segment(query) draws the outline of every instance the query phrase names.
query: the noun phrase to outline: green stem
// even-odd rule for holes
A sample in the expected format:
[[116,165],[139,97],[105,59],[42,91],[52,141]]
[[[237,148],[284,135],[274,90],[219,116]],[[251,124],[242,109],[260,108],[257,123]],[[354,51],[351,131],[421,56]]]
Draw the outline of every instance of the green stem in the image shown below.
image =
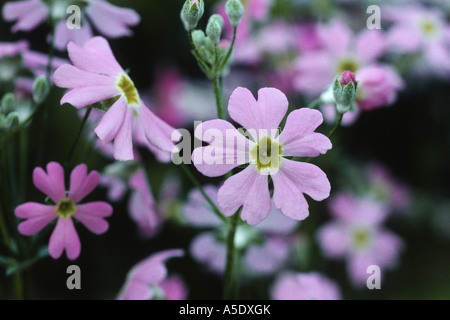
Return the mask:
[[16,300],[24,300],[25,298],[24,285],[23,276],[21,271],[17,270],[14,274],[13,279],[14,284],[14,288],[15,296]]
[[219,68],[218,69],[218,74],[221,75],[231,56],[235,44],[237,32],[237,27],[234,27],[233,34],[232,42],[225,57],[222,62]]
[[194,176],[187,166],[183,163],[181,163],[180,166],[186,175],[189,179],[197,188],[211,207],[216,215],[222,222],[227,223],[227,219],[225,217],[218,208],[214,202],[206,193],[203,187]]
[[331,139],[339,128],[342,122],[343,116],[345,114],[341,113],[338,113],[338,115],[336,123],[332,130],[329,132],[328,137],[330,139]]
[[217,114],[219,119],[226,119],[226,115],[223,98],[222,91],[220,84],[220,79],[216,76],[213,80],[214,93],[216,102]]
[[5,245],[9,248],[11,248],[11,240],[9,234],[4,217],[1,202],[0,204],[0,230],[4,240]]
[[307,108],[311,109],[315,109],[322,104],[322,99],[318,98],[320,99],[317,99],[312,102],[311,103]]
[[92,110],[92,107],[88,107],[88,108],[84,117],[77,136],[72,146],[67,160],[66,165],[70,165],[71,161],[77,146],[79,142],[82,135],[83,130],[86,123],[89,117]]
[[55,31],[55,24],[56,23],[52,22],[51,29],[49,53],[48,54],[48,61],[46,71],[46,77],[49,83],[51,83],[52,67],[54,55]]
[[224,300],[237,299],[238,290],[237,286],[238,286],[236,271],[236,258],[237,254],[235,244],[235,236],[240,214],[240,209],[230,218],[229,228],[227,238],[227,252],[226,267],[224,277],[224,289],[223,296]]

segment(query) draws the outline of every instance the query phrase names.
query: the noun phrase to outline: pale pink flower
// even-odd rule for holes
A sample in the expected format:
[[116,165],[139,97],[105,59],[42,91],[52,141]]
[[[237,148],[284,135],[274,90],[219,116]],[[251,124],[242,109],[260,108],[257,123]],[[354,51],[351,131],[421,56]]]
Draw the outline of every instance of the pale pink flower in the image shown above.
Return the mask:
[[341,300],[341,294],[338,285],[334,282],[321,274],[316,272],[304,273],[285,272],[279,275],[271,291],[271,298],[274,300]]
[[336,74],[340,74],[345,71],[351,71],[356,74],[360,67],[374,63],[386,52],[386,40],[383,34],[377,30],[366,30],[355,36],[348,26],[343,22],[335,20],[325,25],[321,24],[317,26],[317,36],[321,44],[320,49],[312,51],[305,52],[299,57],[297,65],[298,76],[296,84],[299,91],[313,95],[317,95],[324,91],[333,81]]
[[65,249],[67,257],[71,260],[77,259],[81,251],[81,244],[72,219],[77,220],[93,233],[102,234],[108,230],[108,223],[104,219],[112,214],[113,208],[106,202],[94,202],[78,204],[99,185],[100,175],[94,171],[88,174],[86,166],[82,164],[76,167],[70,175],[70,191],[66,193],[64,174],[62,166],[54,162],[47,164],[47,173],[41,168],[36,168],[33,173],[33,181],[35,186],[49,197],[55,203],[51,205],[45,205],[31,202],[20,205],[15,210],[15,214],[18,218],[27,219],[19,225],[18,229],[21,234],[29,236],[39,232],[51,222],[57,218],[57,223],[49,242],[49,253],[55,259],[59,258]]
[[[194,164],[199,171],[208,177],[218,177],[243,164],[250,163],[248,167],[225,181],[218,194],[218,205],[223,214],[230,216],[234,214],[242,207],[241,219],[254,226],[266,219],[272,207],[267,177],[271,176],[274,186],[274,198],[275,207],[288,217],[295,220],[304,220],[309,214],[308,205],[303,194],[307,194],[317,201],[325,200],[329,195],[331,187],[325,173],[315,165],[286,159],[285,156],[304,157],[315,157],[328,151],[332,146],[327,136],[314,132],[324,119],[319,111],[305,108],[293,111],[288,117],[284,130],[279,135],[278,128],[288,109],[288,100],[282,92],[273,88],[260,89],[257,101],[250,91],[244,88],[237,88],[231,96],[228,108],[231,118],[244,127],[251,136],[249,140],[230,123],[224,120],[212,120],[203,123],[196,128],[195,135],[198,139],[206,142],[210,145],[195,149],[192,156]],[[230,141],[235,142],[230,146]]]
[[72,3],[69,1],[58,0],[53,2],[49,5],[47,2],[40,0],[24,0],[5,3],[3,10],[3,16],[6,21],[16,21],[15,25],[11,28],[13,32],[22,31],[31,31],[48,19],[53,19],[57,21],[54,41],[55,47],[61,50],[65,50],[68,43],[72,41],[79,45],[83,45],[93,37],[91,22],[99,33],[109,38],[117,38],[125,36],[131,36],[133,33],[129,28],[136,25],[140,22],[140,17],[134,10],[126,8],[120,8],[111,4],[104,0],[87,0],[81,16],[81,29],[69,29],[67,26],[67,9]]
[[391,53],[400,54],[411,54],[419,57],[414,62],[413,69],[422,74],[427,74],[438,75],[446,77],[450,77],[450,25],[446,20],[444,13],[440,10],[436,8],[431,8],[416,4],[408,6],[385,6],[383,9],[385,13],[385,19],[392,23],[388,33],[388,38],[389,49]]
[[127,280],[118,296],[117,300],[142,300],[163,299],[184,300],[187,296],[187,290],[182,280],[178,277],[168,277],[168,271],[165,264],[168,259],[184,256],[184,252],[180,249],[172,249],[163,251],[153,254],[133,267],[127,276]]
[[397,265],[400,254],[404,247],[404,243],[398,236],[391,232],[384,229],[382,225],[388,214],[388,207],[370,198],[356,198],[355,196],[346,194],[339,194],[332,199],[330,203],[330,210],[335,219],[320,228],[317,235],[320,247],[325,255],[330,258],[338,258],[345,259],[347,263],[347,270],[350,278],[356,286],[365,284],[368,277],[367,268],[372,265],[376,265],[380,267],[382,271],[393,268]]
[[149,184],[145,172],[141,170],[131,177],[129,183],[131,190],[131,194],[128,205],[128,211],[133,221],[138,225],[141,235],[147,238],[154,236],[159,230],[163,221],[157,211],[157,207]]
[[54,81],[57,86],[70,89],[61,100],[61,104],[69,103],[78,109],[91,105],[95,103],[113,98],[117,100],[108,110],[95,130],[103,145],[114,140],[114,159],[124,161],[134,160],[133,147],[133,127],[139,134],[140,140],[144,140],[150,146],[160,149],[169,153],[174,151],[174,145],[172,141],[172,137],[176,140],[181,138],[180,133],[157,117],[144,105],[134,84],[128,75],[117,62],[107,41],[99,36],[88,41],[82,48],[72,42],[68,46],[69,57],[74,65],[64,65],[57,69],[53,76]]

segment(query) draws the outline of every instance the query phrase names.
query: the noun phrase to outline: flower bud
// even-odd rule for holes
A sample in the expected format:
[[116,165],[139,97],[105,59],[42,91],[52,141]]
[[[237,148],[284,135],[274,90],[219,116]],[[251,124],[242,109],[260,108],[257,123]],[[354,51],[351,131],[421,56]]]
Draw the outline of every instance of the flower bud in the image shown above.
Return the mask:
[[213,44],[219,44],[221,38],[222,30],[224,23],[223,19],[220,15],[216,14],[215,14],[210,17],[210,18],[207,25],[206,32],[207,35],[211,40]]
[[240,0],[228,0],[226,3],[225,7],[227,15],[229,19],[230,23],[233,27],[237,27],[240,23],[242,17],[244,13],[244,7]]
[[3,96],[3,97],[0,104],[1,110],[4,114],[7,114],[11,112],[15,109],[16,102],[15,97],[13,93],[8,93]]
[[8,129],[13,129],[19,125],[19,116],[17,112],[10,112],[6,118],[5,123],[5,124]]
[[200,48],[204,45],[206,36],[203,30],[194,30],[192,33],[193,42],[196,48]]
[[186,1],[182,8],[180,17],[184,24],[186,31],[190,31],[195,29],[199,21],[202,17],[204,13],[204,0],[186,0]]
[[347,71],[335,79],[333,87],[333,93],[337,106],[337,111],[340,113],[344,113],[350,110],[354,105],[357,93],[358,87],[358,83],[355,76],[352,72]]
[[40,104],[44,102],[48,95],[50,90],[50,87],[48,82],[46,78],[42,76],[39,77],[35,79],[33,86],[33,100],[36,104]]

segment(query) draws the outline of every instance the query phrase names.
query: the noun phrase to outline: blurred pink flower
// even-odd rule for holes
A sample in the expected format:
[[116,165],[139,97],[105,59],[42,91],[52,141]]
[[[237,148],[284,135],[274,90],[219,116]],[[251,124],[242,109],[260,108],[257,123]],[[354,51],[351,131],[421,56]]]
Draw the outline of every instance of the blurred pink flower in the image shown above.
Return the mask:
[[133,267],[127,276],[126,282],[117,299],[120,300],[142,300],[163,299],[184,300],[187,296],[187,291],[181,279],[177,277],[168,277],[168,272],[165,264],[168,259],[184,256],[184,252],[180,249],[172,249],[163,251],[153,254]]
[[134,84],[128,75],[117,62],[107,41],[100,37],[95,37],[87,42],[84,46],[80,47],[73,43],[68,44],[69,55],[73,65],[64,65],[57,69],[53,76],[54,81],[57,86],[70,89],[61,100],[61,104],[69,103],[78,109],[112,98],[117,99],[105,114],[95,130],[103,145],[114,140],[114,158],[121,161],[134,160],[133,145],[133,126],[138,133],[138,137],[152,147],[163,150],[168,153],[174,151],[174,145],[171,139],[177,140],[181,138],[180,133],[158,118],[144,105]]
[[370,198],[363,198],[359,199],[352,195],[344,194],[340,194],[331,199],[330,204],[330,210],[334,218],[334,220],[326,224],[319,229],[317,234],[319,244],[324,254],[330,258],[344,258],[347,262],[347,270],[350,278],[356,286],[365,284],[368,277],[367,268],[372,265],[377,265],[383,270],[395,267],[398,262],[399,255],[403,249],[404,245],[403,241],[396,235],[384,229],[382,225],[388,214],[388,209],[385,205]]
[[[289,235],[293,232],[297,225],[296,221],[288,218],[272,205],[271,212],[267,219],[250,230],[248,226],[239,226],[236,232],[236,245],[243,250],[245,249],[242,259],[247,267],[252,273],[263,274],[269,274],[275,272],[284,266],[288,260],[289,256]],[[206,264],[211,271],[218,273],[224,272],[226,253],[226,245],[223,239],[219,237],[222,224],[220,220],[213,214],[211,206],[208,204],[199,191],[196,189],[189,194],[188,201],[183,207],[182,211],[188,222],[194,226],[203,228],[207,227],[218,228],[218,232],[210,232],[202,233],[195,238],[191,245],[191,254],[199,261]],[[204,186],[204,189],[213,202],[217,202],[218,187],[210,185]]]
[[[257,101],[248,89],[238,87],[231,96],[228,109],[231,118],[245,128],[251,136],[252,140],[247,139],[230,123],[224,120],[213,120],[204,122],[195,129],[195,137],[211,145],[195,149],[192,155],[193,163],[200,172],[209,177],[218,177],[243,164],[250,163],[247,168],[226,180],[218,195],[218,206],[225,215],[230,216],[236,213],[243,206],[241,218],[252,226],[264,221],[271,209],[271,203],[267,177],[271,175],[274,185],[274,202],[276,207],[288,217],[295,220],[303,220],[309,215],[307,202],[303,194],[307,194],[317,201],[325,200],[329,195],[331,187],[325,173],[315,165],[289,160],[283,156],[306,157],[315,157],[325,153],[333,146],[327,136],[314,132],[324,119],[319,111],[305,108],[293,111],[288,117],[284,130],[279,135],[278,128],[288,109],[288,100],[282,92],[273,88],[266,88],[259,90]],[[232,134],[234,146],[226,146],[226,141]],[[209,136],[211,132],[215,133],[213,137]]]
[[392,6],[386,5],[383,9],[385,15],[385,19],[392,23],[388,33],[388,42],[390,52],[398,54],[408,54],[419,55],[419,58],[415,60],[413,69],[422,74],[429,74],[450,77],[450,25],[446,20],[445,13],[436,8],[430,8],[416,4],[408,6]]
[[136,25],[140,22],[140,17],[134,10],[126,8],[120,8],[111,4],[104,0],[87,0],[86,6],[83,10],[81,28],[79,29],[68,29],[66,19],[67,15],[66,11],[71,2],[58,0],[53,2],[49,5],[45,1],[39,0],[25,0],[21,1],[7,2],[3,8],[3,16],[6,21],[16,21],[15,25],[11,28],[13,32],[22,31],[30,31],[34,29],[45,21],[50,18],[57,21],[55,32],[55,47],[61,50],[65,50],[68,43],[72,41],[81,46],[93,37],[91,22],[101,34],[109,38],[116,38],[126,36],[131,36],[132,32],[129,28]]
[[59,258],[65,249],[67,257],[71,260],[77,259],[81,251],[81,244],[73,222],[72,218],[76,219],[92,232],[96,234],[104,234],[108,229],[108,224],[104,219],[112,214],[113,209],[107,202],[92,202],[84,204],[78,203],[95,189],[99,183],[100,177],[98,173],[94,171],[88,175],[86,166],[82,164],[76,167],[72,172],[70,176],[70,191],[66,194],[63,167],[57,163],[52,162],[47,165],[47,172],[40,168],[36,168],[33,173],[33,181],[35,186],[49,197],[56,204],[52,205],[45,205],[30,202],[18,206],[15,210],[15,215],[19,218],[27,220],[20,224],[18,228],[20,233],[28,236],[39,232],[51,222],[57,218],[57,224],[50,238],[49,245],[49,253],[55,259]]
[[386,204],[393,210],[400,211],[405,209],[411,202],[411,194],[406,185],[394,177],[387,167],[379,163],[375,163],[368,166],[367,170],[369,178],[370,187],[370,191],[376,199]]
[[159,230],[162,223],[162,219],[158,213],[154,198],[144,170],[140,170],[130,178],[129,184],[131,189],[131,194],[128,205],[129,214],[134,222],[138,225],[141,235],[146,238],[149,238],[155,235]]
[[271,291],[271,298],[274,300],[341,300],[341,295],[340,290],[336,283],[317,272],[303,273],[285,272],[279,275]]

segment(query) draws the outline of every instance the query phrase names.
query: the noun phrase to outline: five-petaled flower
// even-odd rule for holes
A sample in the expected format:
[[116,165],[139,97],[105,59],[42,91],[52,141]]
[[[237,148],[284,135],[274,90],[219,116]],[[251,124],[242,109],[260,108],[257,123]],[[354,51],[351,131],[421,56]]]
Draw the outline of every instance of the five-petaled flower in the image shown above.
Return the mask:
[[136,141],[170,153],[175,149],[172,139],[176,140],[182,136],[178,132],[155,115],[144,105],[132,80],[119,64],[115,58],[107,41],[101,37],[95,37],[87,42],[84,46],[80,47],[74,43],[69,43],[68,47],[69,57],[74,65],[64,65],[57,69],[53,76],[54,81],[57,86],[70,89],[61,100],[61,104],[69,103],[78,109],[103,101],[111,99],[115,101],[103,117],[94,131],[104,145],[114,140],[114,159],[122,161],[133,160],[133,127]]
[[72,219],[76,219],[92,232],[96,234],[104,234],[110,226],[104,219],[112,214],[113,209],[107,202],[91,202],[83,204],[78,203],[96,188],[100,180],[100,175],[96,172],[87,173],[87,167],[83,164],[77,166],[70,175],[70,191],[66,192],[64,176],[64,171],[61,165],[55,162],[47,164],[47,172],[38,167],[33,171],[33,181],[35,186],[49,197],[55,204],[47,205],[30,202],[18,206],[15,210],[15,214],[18,218],[27,219],[19,225],[18,229],[21,234],[28,236],[38,233],[52,221],[57,219],[57,223],[49,242],[49,253],[55,259],[59,258],[65,249],[67,257],[71,260],[77,259],[81,251],[81,244]]
[[272,177],[274,187],[273,200],[276,208],[281,209],[282,213],[295,220],[303,220],[309,215],[308,204],[303,194],[307,194],[315,200],[320,201],[325,199],[330,195],[331,186],[325,173],[315,165],[304,162],[293,161],[287,157],[315,157],[326,152],[332,148],[331,142],[325,135],[314,132],[324,119],[319,111],[303,108],[289,113],[283,133],[279,134],[279,126],[288,111],[288,100],[282,92],[273,88],[262,88],[259,93],[257,101],[248,89],[238,87],[230,98],[228,109],[230,117],[245,128],[248,139],[230,123],[224,120],[213,120],[202,123],[195,129],[195,136],[210,145],[193,150],[192,158],[195,166],[203,174],[210,177],[218,177],[243,164],[251,163],[246,169],[229,178],[219,190],[218,201],[219,208],[227,216],[233,215],[242,207],[242,219],[251,225],[258,224],[268,216],[271,206],[268,175]]

